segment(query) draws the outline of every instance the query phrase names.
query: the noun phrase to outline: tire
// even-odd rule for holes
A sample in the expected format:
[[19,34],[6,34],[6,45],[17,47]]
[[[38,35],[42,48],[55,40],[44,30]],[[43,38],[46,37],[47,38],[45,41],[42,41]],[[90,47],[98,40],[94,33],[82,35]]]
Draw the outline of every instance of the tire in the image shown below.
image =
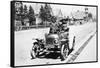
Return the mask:
[[67,45],[62,45],[61,50],[61,59],[62,61],[66,59],[68,57],[68,53],[69,51]]
[[38,44],[34,44],[31,51],[31,55],[32,59],[34,59],[38,57],[39,55],[38,48]]

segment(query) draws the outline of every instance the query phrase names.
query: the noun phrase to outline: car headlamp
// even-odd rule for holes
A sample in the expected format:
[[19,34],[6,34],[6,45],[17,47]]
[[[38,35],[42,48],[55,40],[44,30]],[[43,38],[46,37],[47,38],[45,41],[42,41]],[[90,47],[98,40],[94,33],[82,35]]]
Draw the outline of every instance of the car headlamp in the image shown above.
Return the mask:
[[56,45],[58,43],[58,39],[55,39],[54,42]]

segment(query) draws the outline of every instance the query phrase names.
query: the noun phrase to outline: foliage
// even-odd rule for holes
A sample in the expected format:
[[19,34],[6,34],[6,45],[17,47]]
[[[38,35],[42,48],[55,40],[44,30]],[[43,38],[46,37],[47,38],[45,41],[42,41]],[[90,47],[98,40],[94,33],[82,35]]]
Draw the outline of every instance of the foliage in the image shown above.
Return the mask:
[[43,20],[41,21],[45,21],[52,22],[53,21],[54,23],[54,20],[51,20],[56,18],[51,14],[52,10],[52,9],[49,4],[45,4],[44,8],[41,4],[40,13],[39,14],[41,19]]
[[88,16],[90,18],[92,18],[92,13],[89,13]]
[[28,16],[30,23],[30,25],[32,25],[36,23],[34,21],[36,20],[34,11],[31,5],[30,4]]

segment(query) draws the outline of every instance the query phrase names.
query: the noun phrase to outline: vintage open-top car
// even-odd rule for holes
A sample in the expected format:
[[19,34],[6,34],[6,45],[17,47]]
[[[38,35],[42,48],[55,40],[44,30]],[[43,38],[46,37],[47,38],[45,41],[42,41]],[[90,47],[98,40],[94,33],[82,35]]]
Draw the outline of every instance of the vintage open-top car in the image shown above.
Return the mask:
[[31,57],[34,58],[40,57],[39,56],[41,53],[52,52],[50,51],[55,52],[59,52],[60,54],[60,56],[61,60],[65,60],[68,56],[74,49],[75,41],[75,36],[73,36],[72,45],[71,49],[69,46],[70,46],[69,43],[70,39],[69,41],[69,29],[68,27],[67,31],[62,32],[58,33],[53,33],[45,34],[45,39],[35,39],[36,41],[35,43],[34,41],[31,52]]

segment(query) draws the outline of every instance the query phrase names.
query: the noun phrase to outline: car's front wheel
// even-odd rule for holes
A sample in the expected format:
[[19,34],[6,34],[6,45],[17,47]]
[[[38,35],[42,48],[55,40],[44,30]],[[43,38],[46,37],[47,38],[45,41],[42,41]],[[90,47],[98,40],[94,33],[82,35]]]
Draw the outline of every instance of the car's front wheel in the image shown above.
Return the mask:
[[62,61],[66,59],[68,57],[68,53],[69,51],[67,45],[62,45],[61,50],[61,59]]
[[39,52],[38,48],[39,50],[38,44],[34,44],[31,51],[31,55],[32,59],[34,59],[39,56]]

